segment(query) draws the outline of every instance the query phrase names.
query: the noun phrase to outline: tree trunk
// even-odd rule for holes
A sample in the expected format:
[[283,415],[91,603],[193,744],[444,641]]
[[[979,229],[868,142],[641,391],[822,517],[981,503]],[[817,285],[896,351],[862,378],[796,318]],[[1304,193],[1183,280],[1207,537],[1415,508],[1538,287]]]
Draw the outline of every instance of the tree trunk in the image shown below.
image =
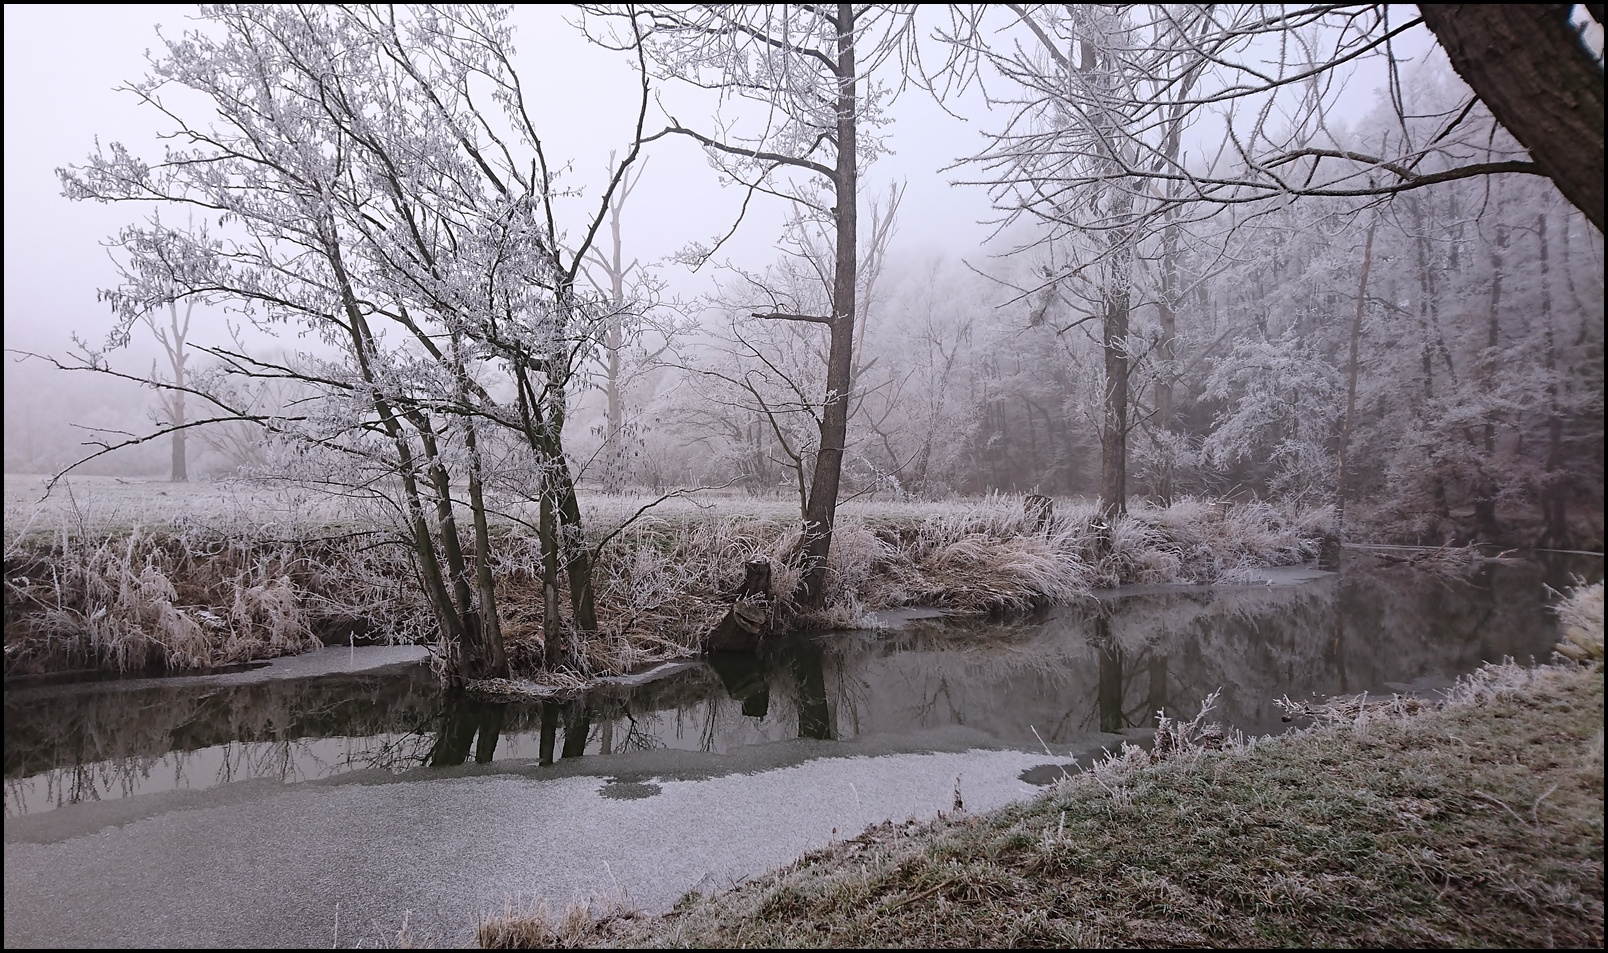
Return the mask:
[[558,591],[559,542],[551,481],[544,465],[540,482],[539,499],[538,532],[541,548],[543,617],[544,666],[550,671],[558,669],[567,661],[567,654],[564,650]]
[[482,460],[472,422],[466,422],[466,443],[470,456],[469,491],[474,537],[474,568],[479,604],[478,618],[484,658],[484,677],[508,677],[509,669],[502,636],[491,563],[491,545],[481,477]]
[[712,652],[746,652],[756,650],[772,624],[771,564],[764,555],[756,555],[745,563],[745,579],[733,597],[733,607],[705,640],[705,650]]
[[1567,485],[1563,448],[1563,422],[1556,371],[1556,344],[1551,305],[1549,248],[1547,230],[1547,214],[1538,215],[1537,228],[1539,251],[1540,309],[1544,332],[1544,365],[1547,372],[1547,415],[1548,454],[1541,498],[1545,522],[1545,530],[1538,546],[1565,549],[1572,548],[1566,517]]
[[1100,731],[1106,733],[1120,733],[1128,727],[1124,716],[1123,705],[1124,660],[1122,651],[1111,634],[1110,620],[1102,613],[1096,620],[1095,631],[1098,650],[1097,705]]
[[1158,305],[1160,331],[1157,343],[1157,374],[1155,388],[1156,412],[1156,429],[1162,440],[1162,469],[1157,481],[1156,491],[1161,505],[1170,506],[1172,502],[1175,446],[1171,439],[1174,411],[1174,390],[1177,362],[1176,327],[1176,300],[1178,277],[1177,227],[1169,221],[1163,238],[1160,299]]
[[[454,662],[444,675],[449,687],[459,687],[467,676],[461,653],[468,637],[468,622],[454,604],[429,528],[418,483],[417,458],[395,407],[374,387],[375,375],[371,362],[372,332],[363,316],[346,272],[339,245],[329,239],[323,249],[335,279],[346,321],[345,328],[363,380],[372,388],[372,404],[381,426],[392,441],[398,454],[397,475],[403,487],[413,554],[430,603],[441,627],[444,639],[452,648]],[[421,438],[429,431],[429,426],[420,428]]]
[[187,482],[187,434],[186,395],[183,389],[187,383],[186,365],[187,361],[186,341],[194,306],[193,299],[188,305],[182,324],[177,316],[177,303],[169,301],[171,344],[166,336],[159,336],[170,359],[175,388],[169,400],[170,424],[175,428],[171,434],[171,455],[170,482]]
[[[1501,530],[1497,520],[1495,501],[1496,482],[1491,473],[1496,453],[1496,425],[1494,412],[1496,365],[1499,356],[1501,303],[1503,288],[1503,274],[1508,233],[1506,228],[1499,225],[1495,228],[1495,241],[1490,251],[1492,278],[1487,327],[1486,350],[1481,362],[1481,382],[1487,405],[1484,409],[1482,472],[1478,475],[1474,505],[1476,531],[1487,541],[1496,542],[1500,537]],[[1499,199],[1496,204],[1497,212],[1502,211]]]
[[607,415],[604,447],[605,487],[613,493],[624,489],[626,462],[623,429],[622,369],[621,352],[624,342],[621,311],[624,306],[624,273],[621,217],[623,204],[629,192],[627,188],[612,205],[610,210],[611,256],[608,271],[611,282],[611,306],[613,311],[606,328],[606,348],[605,389],[607,401]]
[[1425,22],[1438,39],[1454,68],[1501,124],[1528,150],[1534,162],[1601,233],[1604,227],[1604,74],[1600,62],[1587,50],[1570,21],[1571,4],[1485,4],[1439,5],[1419,4]]
[[803,609],[821,608],[825,593],[826,560],[829,554],[845,444],[852,376],[858,261],[857,234],[857,103],[855,45],[855,10],[852,4],[837,4],[838,85],[835,185],[837,227],[834,283],[825,400],[820,427],[820,441],[809,494],[800,556],[804,571],[795,598]]
[[[179,429],[171,433],[171,468],[170,482],[187,482],[187,451],[186,444],[187,430]],[[182,394],[175,394],[172,404],[174,423],[181,426],[184,422],[185,405]]]
[[1130,293],[1123,273],[1129,256],[1122,254],[1110,267],[1112,285],[1108,285],[1104,302],[1103,343],[1105,370],[1104,418],[1102,436],[1102,471],[1100,492],[1101,512],[1108,520],[1126,512],[1126,459],[1130,362],[1127,344],[1130,312]]
[[1350,335],[1346,403],[1337,450],[1337,473],[1335,495],[1335,514],[1336,536],[1343,541],[1347,485],[1347,456],[1354,425],[1357,386],[1359,373],[1359,347],[1366,305],[1368,280],[1372,257],[1372,249],[1377,220],[1377,215],[1371,219],[1366,235],[1355,313]]

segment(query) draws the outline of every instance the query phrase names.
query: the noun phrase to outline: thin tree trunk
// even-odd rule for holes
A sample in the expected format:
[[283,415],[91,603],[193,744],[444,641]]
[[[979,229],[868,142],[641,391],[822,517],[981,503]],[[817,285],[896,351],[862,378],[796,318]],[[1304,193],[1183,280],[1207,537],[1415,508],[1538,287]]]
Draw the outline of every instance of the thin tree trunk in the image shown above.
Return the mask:
[[444,636],[458,658],[445,674],[449,687],[459,687],[466,676],[461,653],[466,639],[466,624],[452,601],[429,528],[417,480],[416,459],[396,410],[375,386],[375,375],[370,360],[371,334],[351,287],[338,245],[329,241],[323,249],[333,271],[346,319],[346,326],[362,378],[372,389],[372,403],[381,425],[393,442],[398,454],[397,474],[403,486],[405,505],[408,511],[412,548],[429,602],[436,615]]
[[1178,243],[1176,226],[1169,221],[1163,238],[1160,300],[1158,304],[1160,330],[1157,346],[1158,368],[1155,388],[1156,408],[1156,429],[1164,442],[1162,448],[1162,471],[1158,478],[1157,493],[1162,506],[1170,506],[1173,498],[1174,458],[1174,445],[1172,441],[1177,354],[1176,335],[1176,297],[1178,278]]
[[624,345],[621,312],[624,306],[624,272],[621,216],[624,203],[630,192],[629,185],[612,204],[610,211],[611,259],[607,270],[610,278],[611,306],[613,312],[606,327],[606,347],[605,390],[607,402],[607,415],[604,447],[605,485],[609,490],[617,492],[623,489],[626,465],[623,430],[622,368],[621,349]]
[[[1495,230],[1495,241],[1490,251],[1492,277],[1487,326],[1486,349],[1481,362],[1481,385],[1487,404],[1484,410],[1483,443],[1484,457],[1474,500],[1476,531],[1488,541],[1498,541],[1501,532],[1497,520],[1495,503],[1496,485],[1490,471],[1495,462],[1496,444],[1496,424],[1494,408],[1490,405],[1494,400],[1496,369],[1499,353],[1501,325],[1500,321],[1506,246],[1509,237],[1506,228],[1498,225]],[[1497,206],[1500,213],[1500,201]]]
[[540,481],[538,531],[541,547],[543,615],[544,663],[549,672],[559,668],[568,660],[564,645],[558,594],[559,548],[557,524],[554,510],[551,478],[544,473]]
[[[171,433],[171,457],[170,482],[187,482],[187,429],[177,429]],[[185,402],[183,393],[175,393],[172,398],[173,422],[181,428],[185,421]],[[182,372],[176,376],[176,385],[184,386]]]
[[1127,256],[1123,255],[1120,260],[1112,263],[1111,271],[1118,286],[1106,291],[1102,342],[1106,375],[1102,440],[1101,513],[1108,520],[1126,512],[1126,471],[1130,361],[1127,347],[1130,291],[1117,273],[1126,263]]
[[186,421],[186,395],[183,389],[187,384],[187,366],[186,340],[194,305],[193,300],[187,304],[186,316],[181,324],[177,314],[177,302],[169,302],[171,345],[167,337],[159,336],[169,357],[176,389],[170,393],[168,403],[171,426],[175,427],[171,434],[170,482],[187,482],[187,442],[188,430],[184,428]]
[[465,440],[470,457],[469,492],[474,534],[474,567],[479,599],[479,619],[485,651],[485,677],[505,678],[510,674],[502,635],[491,562],[492,551],[481,476],[482,460],[472,422],[465,422]]
[[1336,536],[1344,539],[1344,528],[1347,487],[1347,468],[1349,445],[1354,426],[1357,386],[1359,374],[1359,349],[1366,304],[1369,273],[1371,268],[1373,241],[1378,217],[1373,216],[1367,230],[1355,313],[1350,334],[1346,406],[1338,443],[1335,500]]
[[1545,531],[1539,545],[1562,549],[1572,548],[1567,523],[1567,490],[1563,448],[1563,423],[1556,370],[1557,365],[1555,332],[1551,304],[1549,247],[1547,229],[1547,215],[1541,212],[1537,221],[1540,273],[1540,309],[1544,330],[1544,364],[1548,378],[1546,390],[1548,447],[1547,468],[1541,497],[1545,520]]

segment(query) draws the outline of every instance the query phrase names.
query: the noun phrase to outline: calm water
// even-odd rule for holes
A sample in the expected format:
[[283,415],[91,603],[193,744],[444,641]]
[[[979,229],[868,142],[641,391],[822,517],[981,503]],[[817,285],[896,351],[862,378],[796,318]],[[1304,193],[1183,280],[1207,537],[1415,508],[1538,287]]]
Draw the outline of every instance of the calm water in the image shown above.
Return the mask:
[[[1009,625],[908,623],[894,630],[796,642],[764,654],[671,665],[643,684],[607,684],[582,698],[546,704],[444,704],[425,664],[298,678],[165,679],[14,688],[5,690],[5,815],[7,821],[87,802],[198,790],[256,778],[293,784],[373,768],[427,779],[429,770],[470,763],[557,765],[608,774],[611,758],[635,752],[660,752],[653,764],[673,773],[679,751],[706,772],[709,757],[794,740],[880,742],[883,751],[926,751],[946,729],[965,728],[971,745],[1078,757],[1113,742],[1148,737],[1157,711],[1190,718],[1208,693],[1221,689],[1220,718],[1250,733],[1282,729],[1275,698],[1364,692],[1430,691],[1492,659],[1546,659],[1558,637],[1546,586],[1567,587],[1573,574],[1601,579],[1602,561],[1494,565],[1465,583],[1399,570],[1354,571],[1294,584],[1110,595],[1088,605],[1061,608]],[[604,797],[647,798],[658,790],[646,775],[616,778],[602,788]],[[1023,778],[1038,784],[1059,773],[1047,767]],[[338,664],[346,650],[322,652]]]
[[246,672],[193,678],[6,688],[5,699],[4,941],[6,946],[295,947],[399,945],[468,945],[481,916],[541,899],[554,905],[605,894],[646,910],[665,910],[687,891],[724,889],[882,820],[927,819],[963,800],[975,812],[1030,796],[1064,769],[1120,741],[1145,741],[1157,710],[1188,718],[1208,693],[1222,689],[1221,718],[1255,733],[1282,729],[1274,697],[1435,689],[1489,659],[1546,657],[1557,638],[1544,583],[1566,588],[1570,571],[1601,579],[1601,559],[1589,563],[1497,566],[1466,584],[1400,572],[1354,572],[1287,585],[1226,587],[1211,591],[1122,593],[1006,626],[914,623],[881,634],[853,633],[781,647],[758,658],[682,663],[638,684],[611,684],[562,705],[444,705],[424,664],[393,664],[418,649],[331,649]]

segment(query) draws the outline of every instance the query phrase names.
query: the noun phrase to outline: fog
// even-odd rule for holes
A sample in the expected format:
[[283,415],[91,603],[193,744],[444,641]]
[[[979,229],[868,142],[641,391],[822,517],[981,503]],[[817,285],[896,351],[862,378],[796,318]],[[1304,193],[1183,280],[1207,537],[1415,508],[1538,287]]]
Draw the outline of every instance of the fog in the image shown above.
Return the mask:
[[[141,220],[148,210],[65,200],[55,169],[85,162],[97,142],[121,141],[148,158],[159,156],[163,145],[154,134],[162,117],[116,88],[146,75],[146,51],[160,47],[157,28],[171,38],[194,26],[187,5],[7,5],[5,12],[5,348],[61,356],[72,350],[74,334],[96,348],[103,346],[112,315],[97,293],[119,281],[103,244],[122,227]],[[519,71],[530,89],[541,92],[532,109],[580,206],[599,195],[610,155],[627,143],[634,117],[635,78],[628,59],[587,42],[565,6],[523,5],[514,14]],[[921,90],[910,89],[894,101],[888,135],[893,154],[880,157],[864,178],[865,194],[880,194],[894,181],[908,188],[899,223],[898,254],[919,257],[940,253],[980,259],[993,214],[984,190],[953,186],[957,173],[943,170],[982,144],[976,125],[949,113]],[[86,455],[84,427],[137,433],[150,429],[156,395],[133,384],[62,372],[8,355],[5,389],[5,464],[7,472],[51,472]],[[730,231],[742,208],[742,190],[721,185],[698,146],[673,137],[653,145],[626,219],[627,256],[649,264],[663,260],[691,242],[710,243]],[[717,260],[760,269],[770,259],[787,211],[783,201],[753,201]],[[83,473],[165,476],[168,451],[159,445],[127,448],[85,466]],[[710,289],[713,264],[698,271],[671,264],[661,271],[673,295],[690,300]],[[138,335],[113,359],[118,367],[140,374],[162,353],[146,335]],[[224,316],[197,308],[198,341],[222,342]],[[228,464],[202,460],[199,471],[225,472]],[[957,97],[948,108],[977,106],[976,98]],[[661,99],[675,109],[676,90],[665,89]]]
[[[1151,8],[1038,10],[1036,29],[1102,38],[1105,60],[1078,59],[994,9],[958,47],[936,37],[966,27],[941,6],[914,15],[919,42],[872,65],[859,180],[859,263],[843,492],[928,499],[1000,491],[1083,495],[1152,497],[1241,495],[1314,505],[1333,499],[1351,453],[1341,497],[1363,498],[1414,539],[1496,537],[1499,518],[1547,523],[1547,539],[1601,540],[1603,236],[1546,176],[1461,172],[1460,166],[1526,167],[1528,156],[1456,74],[1422,25],[1353,62],[1344,50],[1367,39],[1315,20],[1303,41],[1338,65],[1309,88],[1275,81],[1264,99],[1220,106],[1213,97],[1260,70],[1295,73],[1276,30],[1233,50],[1247,67],[1211,66],[1169,114],[1155,104],[1181,92],[1144,38],[1165,35]],[[653,87],[636,183],[622,203],[619,242],[638,318],[571,383],[564,446],[584,485],[665,489],[698,481],[741,486],[756,496],[799,496],[826,430],[818,413],[833,392],[820,316],[832,307],[830,215],[773,193],[803,187],[804,170],[751,191],[729,182],[688,135],[652,135],[669,126],[776,131],[786,113],[668,78]],[[105,358],[132,381],[58,370],[25,351],[66,361],[77,346],[104,347],[114,316],[100,293],[121,283],[104,243],[149,212],[133,202],[68,201],[55,170],[83,166],[100,143],[125,142],[138,157],[160,157],[169,120],[116,86],[146,74],[145,50],[191,26],[184,7],[10,7],[6,13],[6,472],[53,473],[109,443],[157,432],[165,419],[160,393],[138,381],[166,377],[165,354],[143,325]],[[539,6],[514,11],[516,67],[559,194],[559,244],[577,243],[633,130],[640,88],[631,57],[587,40],[574,7]],[[270,338],[214,305],[198,304],[190,344],[317,356],[330,347],[303,325]],[[261,462],[250,447],[205,430],[187,450],[192,478],[223,477]],[[128,446],[87,463],[80,472],[163,478],[171,472],[164,438]],[[912,50],[931,75],[958,49],[979,57],[940,101],[919,81]],[[1121,98],[1076,78],[1093,62],[1123,63]],[[209,104],[178,88],[170,102],[193,124]],[[1434,173],[1436,184],[1393,192],[1380,177]],[[1371,28],[1387,29],[1407,8],[1378,8]],[[1586,47],[1600,62],[1601,30],[1587,23]],[[694,245],[718,250],[695,268],[686,263]],[[605,224],[594,248],[606,254],[615,238]],[[1113,477],[1104,457],[1123,459],[1127,477]],[[602,294],[607,278],[594,266],[586,278]]]

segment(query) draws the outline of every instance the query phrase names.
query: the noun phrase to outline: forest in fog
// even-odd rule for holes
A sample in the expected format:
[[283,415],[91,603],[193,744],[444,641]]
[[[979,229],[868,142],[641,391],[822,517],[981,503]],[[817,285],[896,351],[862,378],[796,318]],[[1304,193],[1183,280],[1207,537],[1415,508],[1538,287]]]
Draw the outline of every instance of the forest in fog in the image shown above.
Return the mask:
[[[780,235],[744,226],[742,260],[694,240],[670,259],[640,260],[632,248],[643,182],[627,161],[585,199],[595,205],[509,260],[552,273],[571,324],[538,343],[567,363],[543,385],[489,371],[518,350],[464,309],[418,337],[463,350],[451,361],[407,341],[404,298],[471,294],[474,277],[382,275],[394,232],[364,233],[369,197],[334,211],[370,297],[396,299],[398,328],[379,336],[396,381],[439,421],[423,425],[425,458],[467,451],[488,487],[560,453],[582,491],[663,493],[700,485],[808,506],[832,404],[846,404],[838,498],[931,500],[1003,492],[1169,502],[1182,497],[1350,504],[1356,519],[1397,539],[1435,544],[1481,539],[1569,548],[1600,546],[1603,473],[1603,245],[1601,231],[1542,173],[1433,43],[1411,58],[1380,41],[1415,25],[1382,7],[1287,9],[1264,7],[923,8],[847,7],[860,25],[857,171],[900,149],[900,128],[883,120],[892,97],[935,97],[984,134],[980,152],[943,156],[954,189],[982,190],[995,211],[982,247],[952,250],[900,227],[911,211],[903,185],[844,180],[829,106],[761,50],[674,46],[733,12],[658,17],[641,70],[644,88],[683,84],[721,92],[715,121],[651,115],[619,154],[649,156],[667,140],[694,138],[729,186],[723,200],[781,205]],[[256,277],[234,288],[197,255],[264,230],[220,197],[221,225],[177,229],[178,213],[117,237],[125,284],[107,293],[120,321],[111,339],[150,357],[90,356],[122,377],[78,375],[69,389],[39,360],[11,364],[6,380],[6,472],[53,473],[107,443],[183,427],[91,460],[78,472],[197,479],[310,471],[311,446],[376,456],[374,413],[352,405],[343,383],[356,366],[323,322],[322,276],[304,272],[298,288]],[[113,150],[61,173],[73,199],[192,198],[207,182],[140,181],[153,170]],[[556,410],[562,438],[536,440],[528,424],[455,432],[468,415],[432,402],[431,387],[512,408],[524,400]],[[438,184],[423,173],[405,184],[446,230],[499,229],[497,201],[442,211]],[[633,16],[587,7],[576,25],[592,42],[627,50]],[[851,341],[836,345],[829,318],[843,295],[843,261],[853,261]],[[232,300],[255,308],[256,333],[232,339],[216,313]],[[202,51],[177,49],[166,80],[196,85]],[[773,17],[754,26],[827,42],[830,29]],[[388,109],[414,108],[401,81],[361,92]],[[462,147],[425,137],[413,158],[428,165],[432,148],[467,163]],[[486,249],[434,235],[422,244],[463,250],[472,272]],[[1378,86],[1345,85],[1331,74],[1368,63]],[[490,182],[520,175],[512,155],[483,161]],[[858,198],[845,260],[840,191]],[[1600,71],[1601,27],[1576,23]],[[281,219],[271,240],[296,246],[298,222]],[[287,260],[267,256],[234,264],[271,274]],[[327,147],[361,135],[362,109]],[[219,16],[225,34],[263,26]],[[546,183],[531,182],[525,202],[540,203]]]

